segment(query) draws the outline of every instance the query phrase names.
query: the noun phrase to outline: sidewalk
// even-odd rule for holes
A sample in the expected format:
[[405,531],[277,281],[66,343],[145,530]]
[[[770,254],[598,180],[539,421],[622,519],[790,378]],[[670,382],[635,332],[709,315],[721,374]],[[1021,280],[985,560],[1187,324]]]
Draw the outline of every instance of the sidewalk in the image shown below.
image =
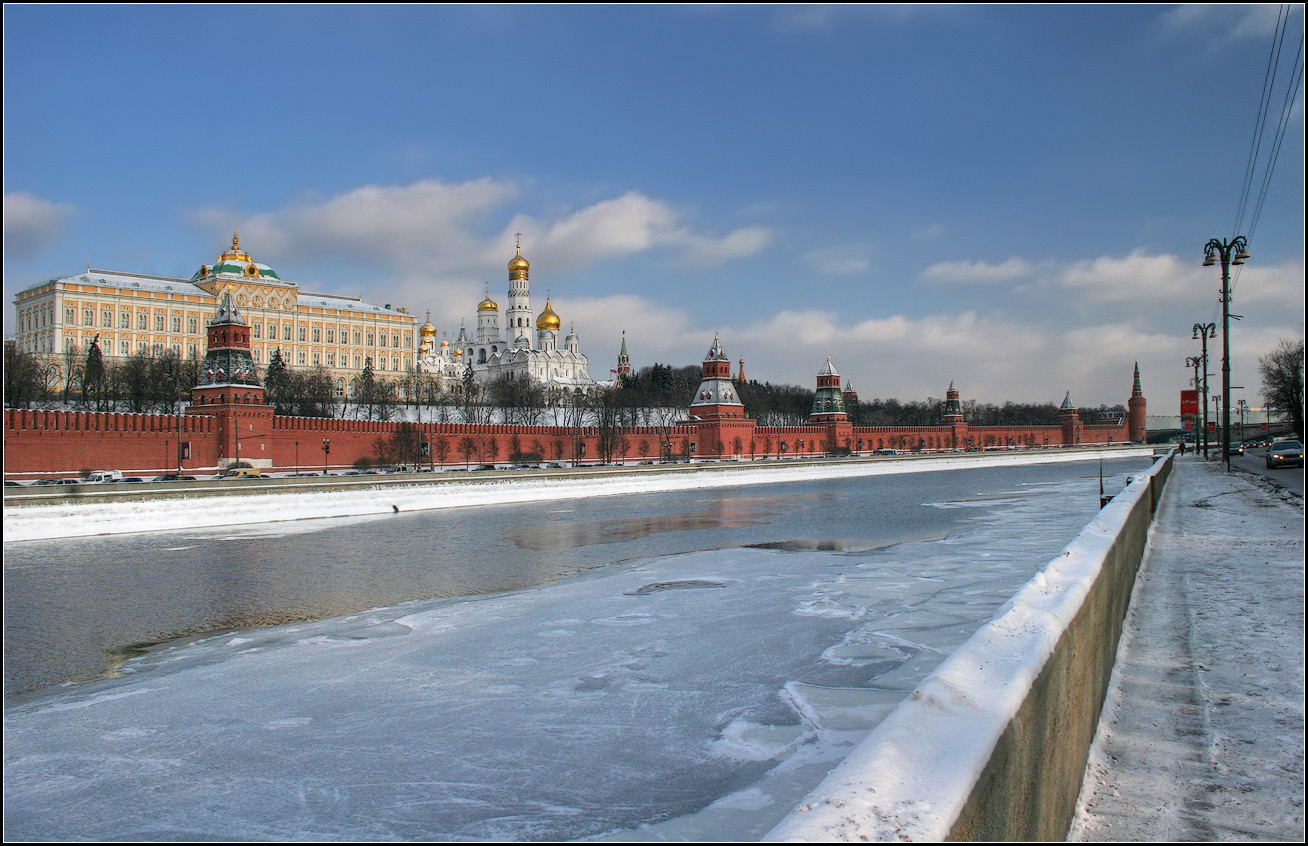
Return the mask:
[[1146,559],[1138,577],[1111,684],[1069,841],[1113,841],[1305,840],[1304,506],[1301,498],[1261,484],[1248,474],[1224,471],[1188,456],[1178,461],[1160,506]]

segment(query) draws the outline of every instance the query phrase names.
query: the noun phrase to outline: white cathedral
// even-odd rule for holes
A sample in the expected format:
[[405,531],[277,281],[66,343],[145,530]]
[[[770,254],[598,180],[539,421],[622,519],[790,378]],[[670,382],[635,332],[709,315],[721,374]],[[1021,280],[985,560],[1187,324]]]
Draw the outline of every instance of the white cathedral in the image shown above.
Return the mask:
[[529,278],[530,263],[521,255],[520,241],[515,256],[508,264],[509,283],[508,300],[502,334],[498,304],[490,298],[488,282],[486,296],[477,306],[477,323],[475,339],[469,339],[462,324],[453,344],[447,339],[435,344],[436,331],[429,318],[421,328],[417,370],[436,377],[442,389],[460,384],[470,369],[473,378],[479,385],[502,379],[530,380],[543,386],[557,399],[564,394],[587,392],[597,386],[588,374],[588,358],[580,352],[578,336],[572,331],[565,337],[561,349],[558,342],[561,320],[551,307],[548,297],[543,311],[535,318],[530,305]]

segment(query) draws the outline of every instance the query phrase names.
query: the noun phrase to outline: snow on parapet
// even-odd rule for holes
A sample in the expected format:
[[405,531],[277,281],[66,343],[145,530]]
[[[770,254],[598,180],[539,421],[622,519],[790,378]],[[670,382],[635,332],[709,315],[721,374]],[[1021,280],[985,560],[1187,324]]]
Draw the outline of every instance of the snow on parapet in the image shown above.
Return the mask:
[[1150,497],[1150,478],[1162,464],[1162,459],[1147,473],[1138,475],[1042,571],[1038,573],[981,628],[912,692],[815,790],[763,839],[770,842],[891,841],[945,841],[963,810],[999,742],[1094,585],[1116,538],[1141,497]]

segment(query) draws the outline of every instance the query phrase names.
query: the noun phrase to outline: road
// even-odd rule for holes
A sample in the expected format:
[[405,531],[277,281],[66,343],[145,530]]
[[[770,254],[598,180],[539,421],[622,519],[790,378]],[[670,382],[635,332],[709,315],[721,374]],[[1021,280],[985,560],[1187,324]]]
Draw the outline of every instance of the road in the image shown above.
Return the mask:
[[1231,465],[1233,469],[1239,469],[1269,479],[1279,486],[1291,491],[1302,497],[1304,493],[1305,472],[1303,467],[1275,468],[1267,468],[1265,462],[1266,448],[1249,449],[1243,456],[1232,456]]

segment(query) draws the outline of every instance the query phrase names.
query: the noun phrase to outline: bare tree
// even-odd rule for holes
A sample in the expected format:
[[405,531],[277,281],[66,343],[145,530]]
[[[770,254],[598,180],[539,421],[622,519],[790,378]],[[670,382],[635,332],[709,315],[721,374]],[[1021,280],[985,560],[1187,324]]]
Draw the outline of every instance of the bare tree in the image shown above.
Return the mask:
[[1304,434],[1305,390],[1304,372],[1305,368],[1305,342],[1282,339],[1277,348],[1266,356],[1260,357],[1259,364],[1265,401],[1271,409],[1290,418],[1294,432],[1302,438]]

